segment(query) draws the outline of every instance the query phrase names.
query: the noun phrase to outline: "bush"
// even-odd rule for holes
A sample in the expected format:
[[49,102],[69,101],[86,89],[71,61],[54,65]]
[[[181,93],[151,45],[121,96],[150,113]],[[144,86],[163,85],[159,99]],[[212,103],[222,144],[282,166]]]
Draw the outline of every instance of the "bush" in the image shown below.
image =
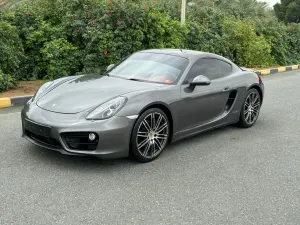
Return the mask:
[[287,58],[291,60],[289,60],[291,64],[299,64],[300,60],[300,38],[299,40],[300,34],[300,24],[289,24],[286,29],[286,33],[285,40],[287,51]]
[[17,71],[16,76],[19,80],[29,80],[44,79],[47,75],[47,69],[41,51],[45,44],[59,38],[67,37],[66,36],[65,32],[61,26],[53,26],[45,21],[41,20],[40,18],[32,13],[26,12],[18,11],[15,13],[14,22],[15,25],[18,29],[19,35],[22,40],[26,57],[24,57],[21,63],[21,68]]
[[16,28],[9,24],[8,22],[4,21],[0,21],[0,68],[4,74],[13,74],[18,70],[20,63],[21,58],[22,60],[23,54],[23,47],[21,41],[21,40],[18,35]]
[[16,87],[17,86],[17,82],[15,78],[13,76],[6,74],[4,74],[0,69],[0,93],[5,91]]
[[257,36],[255,24],[248,20],[241,20],[234,17],[229,17],[218,8],[203,7],[200,12],[198,7],[196,7],[190,11],[188,27],[189,33],[187,36],[186,43],[189,49],[194,49],[218,54],[230,59],[236,63],[242,66],[254,67],[258,66],[267,66],[275,64],[275,60],[271,55],[272,48],[271,41],[265,38],[263,34]]
[[189,32],[186,39],[186,44],[187,48],[192,49],[223,55],[224,57],[231,58],[231,52],[229,52],[229,48],[228,43],[223,37],[223,29],[222,25],[225,15],[221,10],[207,7],[202,7],[200,11],[197,6],[190,11],[188,19],[188,24],[187,24]]
[[12,88],[16,87],[17,83],[16,79],[9,74],[13,74],[18,70],[20,63],[21,58],[22,60],[23,54],[23,49],[22,44],[17,32],[16,28],[11,25],[5,21],[1,21],[4,18],[1,16],[0,18],[0,92],[2,92]]
[[47,75],[45,78],[53,80],[62,77],[71,75],[77,72],[79,68],[79,52],[77,48],[64,39],[56,39],[50,42],[47,42],[41,50],[41,53],[43,58],[43,62]]
[[255,26],[252,22],[248,21],[243,21],[232,18],[227,18],[223,21],[224,37],[226,39],[230,50],[233,54],[232,56],[232,60],[241,66],[251,67],[268,66],[274,64],[275,62],[274,58],[271,55],[271,43],[265,39],[264,35],[256,36]]
[[180,22],[173,20],[165,11],[164,13],[154,6],[145,8],[133,3],[120,4],[112,3],[107,9],[103,8],[93,9],[77,15],[77,17],[73,18],[74,23],[72,23],[73,31],[73,40],[82,40],[81,43],[85,43],[85,46],[81,46],[83,55],[82,62],[85,73],[103,72],[110,63],[115,63],[132,53],[139,50],[151,48],[183,48],[184,44],[185,36],[187,32],[186,28],[180,26]]
[[215,53],[228,58],[242,66],[251,67],[262,67],[278,65],[296,64],[300,62],[300,25],[280,23],[272,10],[266,10],[264,4],[251,0],[223,0],[191,0],[194,4],[187,6],[187,15],[186,26],[180,26],[180,1],[175,0],[36,0],[24,0],[19,4],[9,10],[7,14],[0,13],[0,66],[2,77],[6,76],[6,81],[15,79],[7,74],[12,74],[19,80],[54,79],[64,76],[85,73],[102,73],[110,63],[115,63],[134,52],[139,50],[155,48],[184,48]]

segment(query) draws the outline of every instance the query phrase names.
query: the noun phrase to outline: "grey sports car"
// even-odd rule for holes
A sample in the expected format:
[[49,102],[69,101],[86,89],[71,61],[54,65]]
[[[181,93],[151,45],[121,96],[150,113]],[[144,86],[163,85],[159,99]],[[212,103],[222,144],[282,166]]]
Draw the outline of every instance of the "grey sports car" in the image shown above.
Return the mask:
[[163,151],[168,144],[211,129],[231,124],[236,124],[244,128],[249,128],[257,121],[264,97],[264,85],[260,77],[253,71],[239,67],[228,59],[214,54],[188,50],[172,49],[156,49],[136,52],[115,65],[110,65],[104,75],[83,75],[61,78],[43,85],[25,106],[21,113],[22,121],[23,136],[31,142],[42,147],[58,151],[64,154],[95,156],[104,159],[132,157],[139,162],[149,162],[157,158]]

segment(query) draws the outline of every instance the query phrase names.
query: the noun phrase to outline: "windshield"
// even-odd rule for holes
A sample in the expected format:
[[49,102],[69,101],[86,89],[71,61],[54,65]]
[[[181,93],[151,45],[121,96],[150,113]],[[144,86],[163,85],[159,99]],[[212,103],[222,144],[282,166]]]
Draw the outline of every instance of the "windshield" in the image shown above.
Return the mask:
[[112,69],[109,73],[110,76],[115,76],[126,79],[130,79],[142,81],[155,82],[159,83],[172,84],[176,82],[180,77],[189,63],[188,59],[183,58],[164,54],[146,53],[136,53],[131,56]]

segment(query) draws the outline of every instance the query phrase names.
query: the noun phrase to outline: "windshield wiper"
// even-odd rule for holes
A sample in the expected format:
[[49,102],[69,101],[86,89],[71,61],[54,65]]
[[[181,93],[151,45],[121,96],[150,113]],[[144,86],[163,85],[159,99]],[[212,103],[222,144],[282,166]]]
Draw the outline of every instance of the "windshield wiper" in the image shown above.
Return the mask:
[[127,78],[123,76],[119,76],[115,75],[106,74],[107,76],[111,76],[116,78],[128,80],[141,82],[145,82],[145,80],[143,80],[135,78]]
[[140,81],[144,81],[136,78],[128,78],[127,80],[138,81],[142,82]]

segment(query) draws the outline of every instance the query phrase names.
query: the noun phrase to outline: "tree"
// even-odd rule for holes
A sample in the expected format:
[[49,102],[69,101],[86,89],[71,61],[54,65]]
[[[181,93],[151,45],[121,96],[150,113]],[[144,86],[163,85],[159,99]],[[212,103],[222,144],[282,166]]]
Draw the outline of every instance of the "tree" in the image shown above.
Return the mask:
[[275,13],[279,20],[283,21],[286,23],[296,23],[300,22],[300,0],[281,0],[281,3],[277,3],[274,7],[274,9]]

